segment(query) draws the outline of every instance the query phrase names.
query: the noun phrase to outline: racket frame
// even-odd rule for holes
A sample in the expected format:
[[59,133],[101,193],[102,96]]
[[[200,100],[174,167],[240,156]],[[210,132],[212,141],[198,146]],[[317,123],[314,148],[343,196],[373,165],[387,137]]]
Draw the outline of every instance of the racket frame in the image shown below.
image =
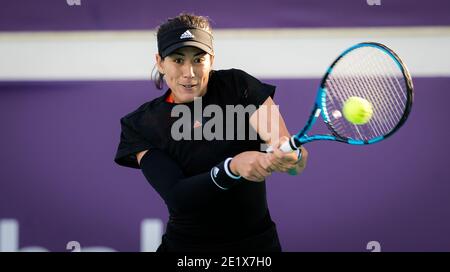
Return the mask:
[[[323,140],[336,141],[354,145],[366,145],[379,142],[389,137],[397,131],[406,121],[411,111],[413,100],[413,85],[411,76],[406,66],[399,56],[392,50],[383,44],[374,42],[362,42],[351,47],[346,50],[337,57],[330,66],[322,78],[317,94],[315,103],[308,120],[306,124],[300,132],[293,136],[292,136],[290,140],[280,147],[281,150],[288,152],[299,149],[301,145],[314,141]],[[326,92],[325,85],[329,76],[332,72],[335,65],[346,55],[355,49],[368,46],[378,48],[390,56],[398,66],[402,73],[405,83],[407,94],[406,108],[405,109],[403,115],[395,127],[385,135],[368,140],[360,140],[344,137],[338,134],[330,123],[329,115],[326,109]],[[320,134],[309,136],[306,134],[312,127],[319,116],[320,115],[332,134]]]

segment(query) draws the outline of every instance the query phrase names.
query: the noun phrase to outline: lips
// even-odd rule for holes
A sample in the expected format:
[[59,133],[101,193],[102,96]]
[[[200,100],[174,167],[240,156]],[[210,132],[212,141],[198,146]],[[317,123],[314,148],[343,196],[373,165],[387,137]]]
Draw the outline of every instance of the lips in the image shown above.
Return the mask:
[[184,88],[190,90],[188,89],[192,89],[198,85],[196,84],[179,84],[184,87]]

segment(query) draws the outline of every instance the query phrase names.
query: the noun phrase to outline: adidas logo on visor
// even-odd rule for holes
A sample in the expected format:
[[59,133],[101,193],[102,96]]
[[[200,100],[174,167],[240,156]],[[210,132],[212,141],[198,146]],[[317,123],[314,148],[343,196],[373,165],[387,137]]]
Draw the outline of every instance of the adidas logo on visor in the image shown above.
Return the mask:
[[195,38],[193,34],[188,30],[186,30],[180,37],[180,39]]

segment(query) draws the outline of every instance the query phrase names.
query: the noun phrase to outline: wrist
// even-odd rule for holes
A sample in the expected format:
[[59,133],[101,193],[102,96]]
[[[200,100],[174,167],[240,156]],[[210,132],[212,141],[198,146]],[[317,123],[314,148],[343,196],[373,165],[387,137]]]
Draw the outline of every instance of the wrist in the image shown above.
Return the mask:
[[227,190],[239,183],[241,181],[241,177],[233,174],[230,170],[229,167],[230,161],[231,163],[232,158],[229,158],[215,166],[211,169],[210,174],[212,180],[216,186],[223,190]]
[[[240,179],[241,177],[237,172],[235,168],[233,172],[233,170],[232,166],[233,158],[230,157],[225,160],[224,167],[227,174],[230,178],[236,179]],[[234,167],[234,164],[233,165]]]
[[226,160],[230,159],[228,163],[228,168],[232,175],[237,176],[241,177],[240,176],[240,175],[236,168],[235,162],[234,158],[229,158]]

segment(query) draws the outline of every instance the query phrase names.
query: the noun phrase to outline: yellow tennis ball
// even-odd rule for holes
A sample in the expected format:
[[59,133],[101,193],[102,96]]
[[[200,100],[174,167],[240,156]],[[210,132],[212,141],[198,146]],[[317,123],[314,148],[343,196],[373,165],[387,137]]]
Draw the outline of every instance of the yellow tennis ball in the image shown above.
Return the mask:
[[343,114],[346,120],[353,124],[359,125],[366,124],[372,118],[373,112],[373,108],[371,103],[367,100],[363,98],[354,96],[347,99],[344,103],[343,110]]

